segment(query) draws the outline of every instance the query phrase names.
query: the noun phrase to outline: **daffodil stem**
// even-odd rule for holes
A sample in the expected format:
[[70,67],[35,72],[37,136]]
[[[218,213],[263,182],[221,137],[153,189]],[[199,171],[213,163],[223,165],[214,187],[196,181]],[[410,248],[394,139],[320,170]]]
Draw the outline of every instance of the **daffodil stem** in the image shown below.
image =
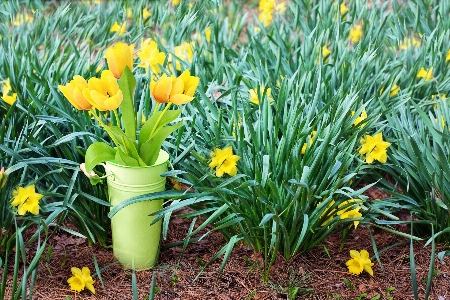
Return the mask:
[[117,148],[120,148],[119,143],[115,138],[114,136],[107,125],[105,124],[104,123],[101,119],[96,113],[94,108],[91,108],[90,112],[99,123],[104,129],[106,131],[113,141]]
[[170,107],[172,103],[170,101],[166,106],[157,120],[149,136],[151,138],[156,130],[156,129],[158,126],[162,118],[166,112]]

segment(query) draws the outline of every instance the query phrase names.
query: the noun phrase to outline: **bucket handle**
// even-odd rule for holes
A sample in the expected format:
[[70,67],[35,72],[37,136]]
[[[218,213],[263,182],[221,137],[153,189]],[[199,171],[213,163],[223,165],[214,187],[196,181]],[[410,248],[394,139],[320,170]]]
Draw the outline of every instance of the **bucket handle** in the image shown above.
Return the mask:
[[105,171],[105,175],[99,178],[103,179],[111,176],[112,176],[112,181],[114,181],[114,175],[112,171],[107,168],[106,164],[102,164],[104,163],[100,164],[104,167]]
[[94,170],[91,170],[91,174],[88,174],[86,170],[85,163],[81,163],[83,164],[80,164],[79,169],[83,172],[85,176],[92,180],[94,177],[96,181],[97,180],[101,180],[110,176],[113,176],[113,173],[109,170],[107,169],[106,164],[100,163],[105,169],[106,173],[104,176],[98,176],[98,174],[96,174]]

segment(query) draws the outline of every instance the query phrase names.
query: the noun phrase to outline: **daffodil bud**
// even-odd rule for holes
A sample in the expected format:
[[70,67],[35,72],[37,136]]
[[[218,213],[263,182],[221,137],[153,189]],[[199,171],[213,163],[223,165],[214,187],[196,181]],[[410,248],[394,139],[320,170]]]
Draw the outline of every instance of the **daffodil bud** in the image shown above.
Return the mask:
[[0,189],[1,189],[5,186],[7,179],[7,175],[6,175],[4,167],[2,167],[2,169],[0,171]]

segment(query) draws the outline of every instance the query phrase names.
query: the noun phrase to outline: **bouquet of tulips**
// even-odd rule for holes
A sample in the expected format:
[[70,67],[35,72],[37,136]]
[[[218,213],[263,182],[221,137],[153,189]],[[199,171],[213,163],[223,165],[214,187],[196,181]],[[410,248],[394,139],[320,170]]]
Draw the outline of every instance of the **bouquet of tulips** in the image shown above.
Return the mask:
[[[120,165],[133,166],[150,166],[154,164],[158,157],[160,149],[164,141],[170,134],[181,126],[181,121],[172,125],[168,125],[176,120],[181,113],[181,109],[169,110],[172,104],[179,105],[191,102],[199,82],[199,77],[191,76],[189,70],[185,70],[181,75],[177,77],[164,74],[156,80],[152,79],[150,83],[150,92],[153,99],[157,102],[153,113],[139,129],[136,120],[137,111],[135,107],[134,94],[136,80],[132,73],[133,63],[134,46],[119,42],[106,50],[107,70],[102,71],[100,78],[91,78],[87,81],[79,75],[74,76],[72,80],[64,86],[59,84],[59,89],[75,108],[79,110],[88,110],[110,137],[116,147],[112,147],[104,142],[95,142],[88,147],[85,158],[85,173],[92,175],[92,169],[97,165],[106,161],[114,161]],[[105,123],[99,112],[111,111],[110,117],[115,118],[115,122]],[[166,104],[162,110],[161,104]]]

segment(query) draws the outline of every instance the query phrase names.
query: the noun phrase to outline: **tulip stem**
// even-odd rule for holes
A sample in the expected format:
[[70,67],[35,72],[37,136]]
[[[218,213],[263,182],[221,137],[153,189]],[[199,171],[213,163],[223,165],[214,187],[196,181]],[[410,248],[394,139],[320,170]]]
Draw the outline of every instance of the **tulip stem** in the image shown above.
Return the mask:
[[104,129],[108,134],[111,138],[118,149],[120,148],[120,145],[112,133],[109,128],[101,119],[96,113],[94,108],[91,108],[90,112],[91,112],[94,117]]
[[116,120],[116,122],[119,128],[120,127],[121,129],[121,124],[118,114],[117,109],[114,109],[116,110],[112,110],[114,111],[114,115]]
[[157,102],[156,101],[156,105],[154,109],[153,114],[156,113],[159,107],[159,104],[161,103]]
[[156,130],[157,127],[165,113],[170,107],[172,103],[170,102],[168,102],[168,103],[157,120],[149,136],[149,138],[151,138]]

